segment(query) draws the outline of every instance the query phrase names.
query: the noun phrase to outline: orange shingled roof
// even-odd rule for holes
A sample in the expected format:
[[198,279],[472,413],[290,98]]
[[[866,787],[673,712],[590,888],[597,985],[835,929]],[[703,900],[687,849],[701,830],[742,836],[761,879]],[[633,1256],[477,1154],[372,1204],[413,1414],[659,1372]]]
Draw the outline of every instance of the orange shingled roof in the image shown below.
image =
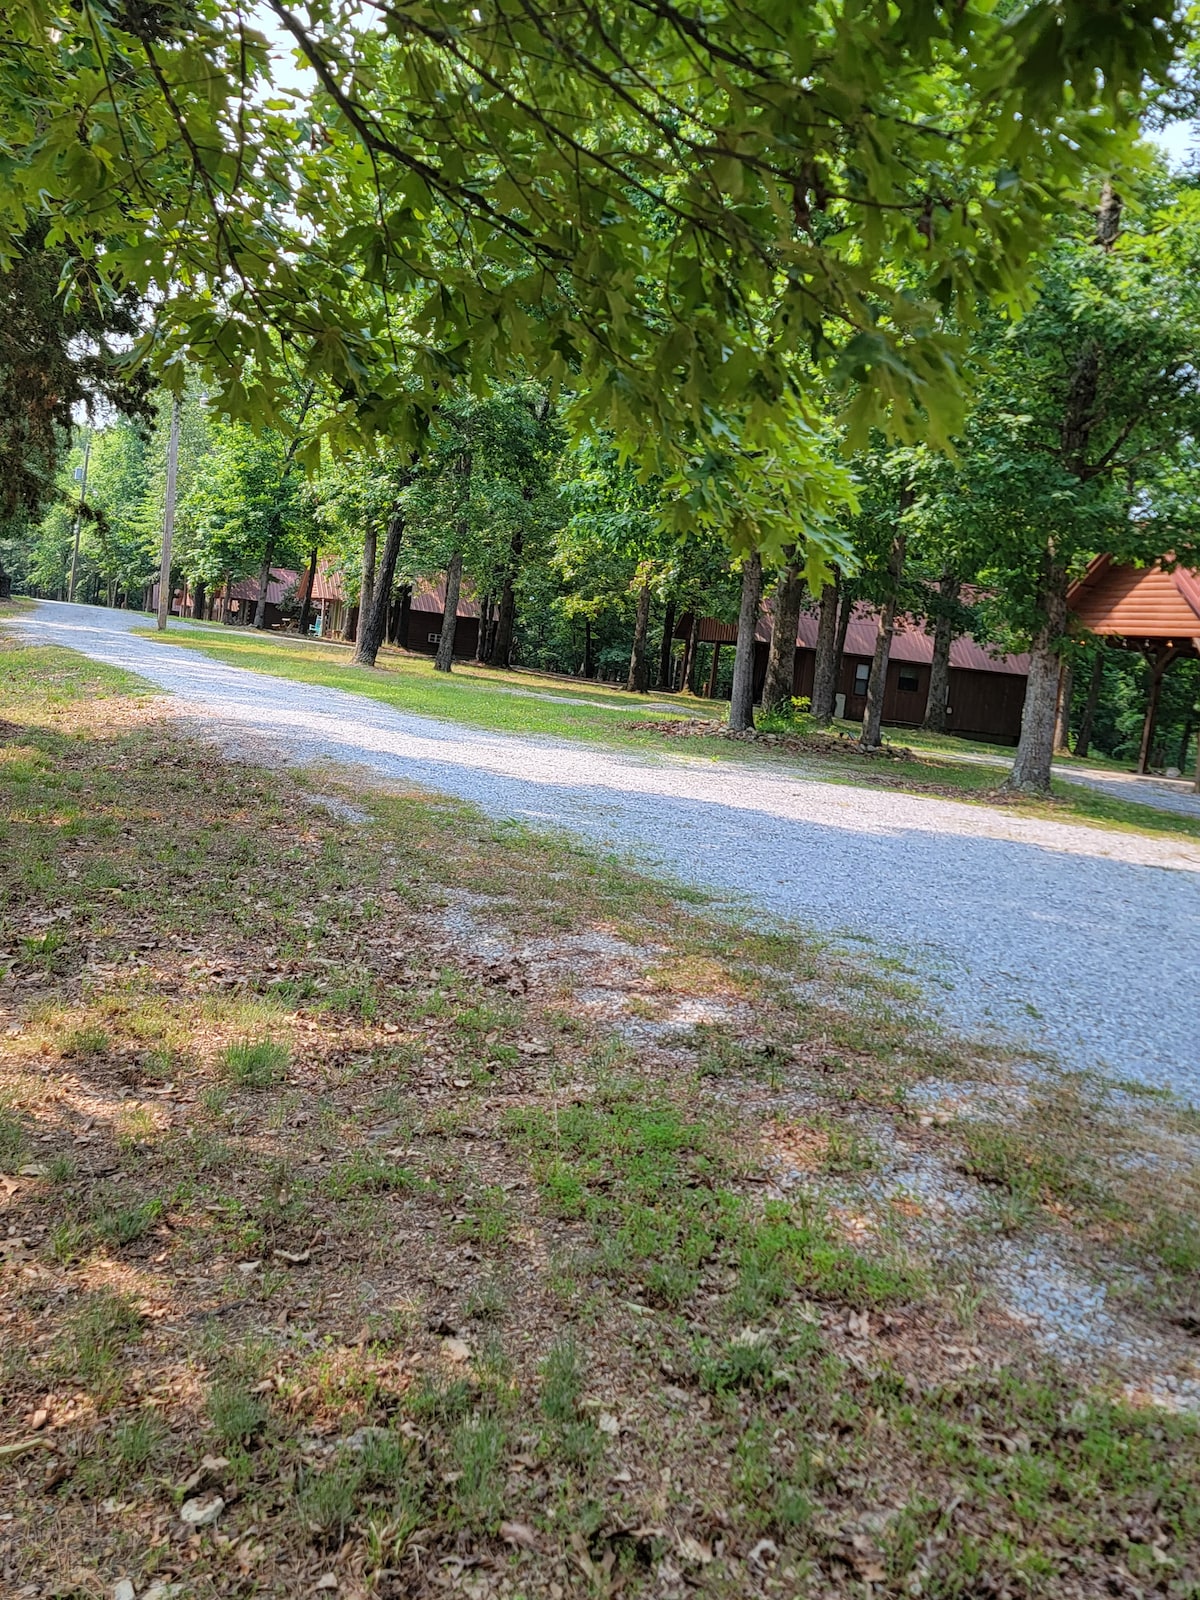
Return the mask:
[[1108,556],[1100,556],[1091,563],[1084,576],[1070,587],[1068,605],[1079,622],[1098,635],[1142,639],[1194,639],[1200,636],[1200,574],[1181,568],[1171,571],[1158,564],[1140,568],[1116,563]]

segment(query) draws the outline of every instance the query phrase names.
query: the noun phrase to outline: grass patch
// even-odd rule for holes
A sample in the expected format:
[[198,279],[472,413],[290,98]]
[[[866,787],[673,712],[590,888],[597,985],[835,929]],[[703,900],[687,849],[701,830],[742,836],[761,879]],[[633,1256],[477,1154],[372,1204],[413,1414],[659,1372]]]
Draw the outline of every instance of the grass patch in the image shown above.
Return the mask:
[[247,1039],[236,1041],[225,1048],[221,1057],[221,1074],[238,1087],[256,1089],[270,1088],[282,1080],[286,1073],[290,1055],[288,1047],[280,1041],[265,1038],[256,1040]]
[[[354,795],[375,820],[355,826],[311,807],[301,781],[224,760],[147,714],[128,681],[94,678],[77,657],[0,648],[0,711],[23,754],[0,768],[9,831],[0,867],[0,946],[13,953],[0,1097],[14,1159],[35,1169],[5,1192],[0,1443],[20,1443],[39,1409],[49,1447],[5,1461],[5,1584],[47,1590],[86,1565],[107,1588],[120,1578],[306,1593],[326,1570],[367,1593],[420,1593],[435,1579],[527,1593],[764,1593],[1074,1596],[1192,1581],[1200,1450],[1192,1423],[1115,1400],[1099,1365],[1071,1378],[988,1308],[983,1282],[949,1280],[966,1228],[939,1254],[928,1219],[904,1231],[922,1197],[893,1195],[890,1135],[974,1168],[1013,1237],[1069,1230],[1075,1246],[1140,1255],[1149,1287],[1143,1311],[1179,1338],[1198,1253],[1187,1161],[1197,1126],[1172,1102],[1069,1081],[970,1125],[920,1123],[904,1102],[914,1082],[977,1071],[980,1095],[1006,1084],[1004,1059],[933,1035],[887,961],[855,966],[795,930],[743,926],[570,842],[420,794]],[[746,1007],[746,1022],[638,1051],[572,994],[626,966],[647,1004],[726,996]],[[226,1506],[193,1540],[181,1532],[180,1500],[217,1493]],[[17,938],[64,908],[62,943],[28,958]],[[1156,1182],[1126,1160],[1149,1126]],[[512,943],[512,965],[480,960],[482,934]],[[556,965],[520,958],[525,939]]]

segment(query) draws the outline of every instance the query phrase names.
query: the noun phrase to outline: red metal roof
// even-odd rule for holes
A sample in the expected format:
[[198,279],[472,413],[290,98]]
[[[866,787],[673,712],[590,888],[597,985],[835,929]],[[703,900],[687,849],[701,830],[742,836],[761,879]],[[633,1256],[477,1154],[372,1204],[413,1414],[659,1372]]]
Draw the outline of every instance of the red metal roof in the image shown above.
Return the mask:
[[[444,611],[446,590],[444,575],[436,579],[420,579],[412,585],[411,611],[441,615]],[[464,577],[461,586],[456,616],[466,618],[481,618],[481,605],[469,580]]]

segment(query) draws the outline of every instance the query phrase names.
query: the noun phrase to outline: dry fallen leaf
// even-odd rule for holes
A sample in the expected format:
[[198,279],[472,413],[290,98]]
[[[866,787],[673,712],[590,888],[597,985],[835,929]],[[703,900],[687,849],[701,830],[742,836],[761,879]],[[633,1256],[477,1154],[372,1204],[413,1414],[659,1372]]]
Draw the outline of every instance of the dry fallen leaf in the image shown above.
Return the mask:
[[677,1550],[684,1561],[696,1565],[705,1565],[711,1563],[713,1556],[711,1549],[690,1535],[681,1535],[678,1541]]
[[38,1436],[0,1446],[0,1460],[12,1459],[40,1447],[51,1448],[51,1442],[46,1436]]
[[311,1249],[306,1249],[298,1252],[294,1252],[276,1247],[272,1253],[273,1258],[293,1265],[300,1265],[308,1263],[311,1258]]
[[502,1539],[507,1542],[524,1549],[531,1551],[536,1551],[538,1547],[534,1530],[527,1524],[523,1523],[506,1521],[501,1523],[499,1531]]
[[230,1465],[227,1457],[205,1454],[199,1465],[179,1486],[180,1491],[187,1494],[200,1487],[209,1477],[217,1475]]
[[620,1432],[620,1425],[618,1419],[612,1414],[605,1411],[600,1411],[597,1421],[599,1431],[612,1437],[617,1437]]
[[319,1591],[332,1591],[338,1588],[338,1580],[335,1574],[331,1572],[327,1572],[318,1579],[314,1587]]
[[448,1359],[459,1363],[469,1361],[471,1354],[471,1348],[466,1340],[456,1337],[450,1337],[443,1340],[442,1348]]

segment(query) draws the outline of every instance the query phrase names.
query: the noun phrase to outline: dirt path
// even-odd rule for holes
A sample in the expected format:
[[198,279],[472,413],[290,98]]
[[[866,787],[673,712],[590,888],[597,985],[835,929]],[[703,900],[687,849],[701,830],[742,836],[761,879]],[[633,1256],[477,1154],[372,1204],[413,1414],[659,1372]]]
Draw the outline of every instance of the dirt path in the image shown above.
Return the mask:
[[230,667],[131,633],[145,618],[93,608],[47,604],[12,625],[31,641],[66,645],[139,674],[178,697],[181,709],[224,737],[297,763],[350,762],[474,802],[493,814],[566,830],[658,871],[891,956],[899,950],[926,980],[948,1019],[961,1028],[995,1030],[1051,1049],[1069,1064],[1170,1086],[1200,1101],[1200,1055],[1195,1046],[1194,998],[1200,963],[1200,847],[1186,840],[1152,839],[872,788],[855,788],[671,753],[651,758],[564,741],[499,735],[393,710],[372,700]]

